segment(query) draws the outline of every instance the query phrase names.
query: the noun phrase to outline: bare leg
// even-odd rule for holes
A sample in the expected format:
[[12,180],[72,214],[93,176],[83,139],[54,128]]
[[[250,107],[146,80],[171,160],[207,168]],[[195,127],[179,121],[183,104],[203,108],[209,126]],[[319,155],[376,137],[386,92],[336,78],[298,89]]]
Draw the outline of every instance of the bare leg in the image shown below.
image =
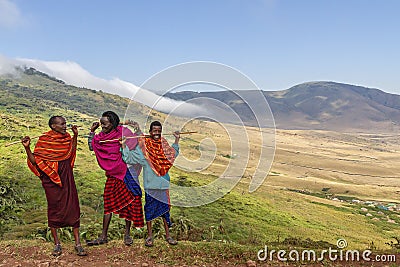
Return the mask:
[[73,227],[73,231],[75,242],[75,250],[78,256],[86,256],[87,254],[83,248],[82,247],[80,241],[79,231],[79,227],[75,227],[74,229]]
[[57,233],[57,229],[53,227],[50,227],[51,232],[54,242],[55,245],[60,244],[60,243]]
[[80,227],[75,227],[77,228],[73,228],[73,233],[75,241],[75,246],[77,246],[81,245],[80,241],[79,228]]
[[147,221],[146,224],[147,224],[148,238],[151,238],[152,236],[152,226],[151,221]]
[[167,222],[165,218],[163,216],[163,222],[166,235],[167,240],[170,236],[169,231],[169,227]]
[[170,238],[169,228],[168,224],[165,218],[163,216],[163,220],[166,236],[166,241],[171,245],[176,245],[177,243],[176,239],[175,241],[171,236]]
[[128,220],[125,220],[126,225],[125,229],[124,240],[124,244],[128,246],[130,246],[133,242],[132,238],[130,236],[130,230],[132,222]]
[[150,247],[154,246],[153,245],[152,228],[152,226],[151,221],[147,221],[146,223],[147,225],[148,237],[147,237],[145,242],[145,246]]
[[130,234],[130,230],[132,222],[128,220],[125,220],[126,224],[125,232],[125,236],[129,236]]
[[52,234],[55,246],[52,253],[53,256],[60,256],[62,252],[60,241],[57,234],[57,229],[53,227],[50,227],[51,234]]
[[99,245],[107,243],[107,235],[110,222],[112,217],[112,213],[108,214],[104,214],[103,219],[103,227],[101,235],[96,239],[92,241],[86,241],[87,245],[91,246],[95,245]]
[[108,239],[107,238],[107,235],[110,222],[112,217],[112,213],[108,213],[110,214],[105,214],[103,217],[103,228],[102,233],[100,237],[104,240]]

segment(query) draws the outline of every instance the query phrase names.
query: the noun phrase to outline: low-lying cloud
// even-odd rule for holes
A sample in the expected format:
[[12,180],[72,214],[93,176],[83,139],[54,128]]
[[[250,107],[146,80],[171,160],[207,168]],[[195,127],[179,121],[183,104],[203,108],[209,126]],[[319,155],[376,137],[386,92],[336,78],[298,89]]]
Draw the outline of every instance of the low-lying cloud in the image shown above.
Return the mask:
[[[155,94],[149,90],[143,89],[129,82],[116,78],[109,80],[104,79],[94,76],[75,62],[67,61],[44,61],[40,60],[23,58],[11,59],[0,55],[0,75],[8,74],[19,75],[15,67],[32,67],[38,70],[63,81],[70,85],[103,91],[109,93],[115,94],[132,99],[133,101],[138,102],[162,112],[167,113],[174,112],[174,115],[187,116],[195,116],[201,112],[202,108],[196,105],[174,100]],[[179,107],[180,114],[176,114],[175,110]]]

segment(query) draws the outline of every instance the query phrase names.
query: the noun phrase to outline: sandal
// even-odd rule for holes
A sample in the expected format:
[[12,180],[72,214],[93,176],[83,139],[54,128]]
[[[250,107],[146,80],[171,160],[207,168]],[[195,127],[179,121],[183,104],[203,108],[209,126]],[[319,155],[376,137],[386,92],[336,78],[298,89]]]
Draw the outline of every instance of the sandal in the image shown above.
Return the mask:
[[153,237],[148,237],[145,241],[145,246],[150,247],[152,247],[154,245],[153,242]]
[[130,235],[125,235],[124,238],[124,243],[127,247],[128,246],[132,245],[133,241]]
[[167,237],[166,240],[170,245],[177,245],[178,242],[176,240],[171,237]]
[[56,244],[53,250],[52,255],[55,256],[59,256],[63,253],[62,252],[61,244]]
[[108,240],[107,239],[103,239],[99,237],[99,238],[96,239],[91,241],[86,240],[86,244],[89,246],[101,245],[104,244],[108,243]]
[[87,252],[85,251],[81,245],[77,245],[79,246],[75,246],[75,250],[77,255],[80,256],[87,256]]

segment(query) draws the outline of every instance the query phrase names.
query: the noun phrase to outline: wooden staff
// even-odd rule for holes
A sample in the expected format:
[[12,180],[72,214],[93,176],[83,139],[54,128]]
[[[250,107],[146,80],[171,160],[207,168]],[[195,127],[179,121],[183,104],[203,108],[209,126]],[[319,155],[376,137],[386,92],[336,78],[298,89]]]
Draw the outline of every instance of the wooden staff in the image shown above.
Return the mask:
[[[124,137],[127,139],[145,138],[149,138],[151,136],[149,135],[142,135],[138,136],[132,136]],[[119,139],[114,139],[104,140],[98,141],[101,143],[113,142],[117,141],[121,141],[121,138],[117,138]],[[195,131],[191,131],[187,132],[181,132],[178,134],[187,134],[198,133]],[[168,136],[172,135],[174,134],[165,134],[163,135]]]
[[[5,143],[5,147],[6,147],[20,143],[21,143],[21,140],[17,141],[16,141],[6,144]],[[44,134],[46,133],[42,133],[41,135],[32,137],[30,138],[31,140],[34,139],[38,138]],[[77,128],[83,127],[81,126],[77,126]]]
[[[21,140],[17,141],[16,141],[6,144],[5,147],[6,147],[16,144],[21,143]],[[30,138],[31,140],[34,139],[38,138],[43,135],[39,135],[39,136],[32,137]]]

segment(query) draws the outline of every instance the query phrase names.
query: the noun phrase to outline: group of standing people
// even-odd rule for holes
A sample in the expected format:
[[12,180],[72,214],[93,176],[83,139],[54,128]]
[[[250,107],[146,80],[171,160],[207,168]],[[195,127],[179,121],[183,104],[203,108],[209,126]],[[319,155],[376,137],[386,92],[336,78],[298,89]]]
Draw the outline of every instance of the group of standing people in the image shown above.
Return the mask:
[[[117,114],[111,111],[103,112],[100,122],[93,123],[88,139],[89,150],[94,151],[98,164],[105,172],[107,179],[105,184],[103,197],[104,203],[104,212],[102,233],[94,240],[86,241],[88,246],[104,244],[108,242],[107,234],[113,212],[125,220],[124,244],[130,246],[133,242],[130,233],[132,221],[134,226],[139,228],[144,226],[142,203],[142,192],[138,177],[143,170],[145,198],[144,211],[148,234],[144,244],[149,247],[153,246],[152,221],[159,217],[163,219],[167,242],[172,245],[176,245],[177,241],[170,236],[169,231],[171,224],[170,216],[169,185],[170,178],[168,172],[179,153],[179,132],[174,132],[175,140],[171,147],[161,135],[162,127],[161,122],[155,121],[150,124],[149,135],[144,136],[136,122],[128,124],[135,129],[135,133],[120,124],[120,120]],[[61,244],[57,234],[57,228],[72,226],[75,240],[75,250],[78,256],[88,255],[81,245],[79,234],[80,220],[80,210],[78,196],[73,174],[73,170],[76,154],[78,131],[78,126],[72,126],[73,137],[67,131],[66,119],[61,116],[52,116],[49,121],[49,126],[51,130],[40,136],[33,153],[30,148],[31,139],[28,135],[21,140],[27,155],[28,166],[34,174],[40,178],[45,192],[48,205],[48,225],[51,231],[55,245],[52,254],[58,257],[62,252]],[[101,125],[101,132],[97,134],[94,133]]]

